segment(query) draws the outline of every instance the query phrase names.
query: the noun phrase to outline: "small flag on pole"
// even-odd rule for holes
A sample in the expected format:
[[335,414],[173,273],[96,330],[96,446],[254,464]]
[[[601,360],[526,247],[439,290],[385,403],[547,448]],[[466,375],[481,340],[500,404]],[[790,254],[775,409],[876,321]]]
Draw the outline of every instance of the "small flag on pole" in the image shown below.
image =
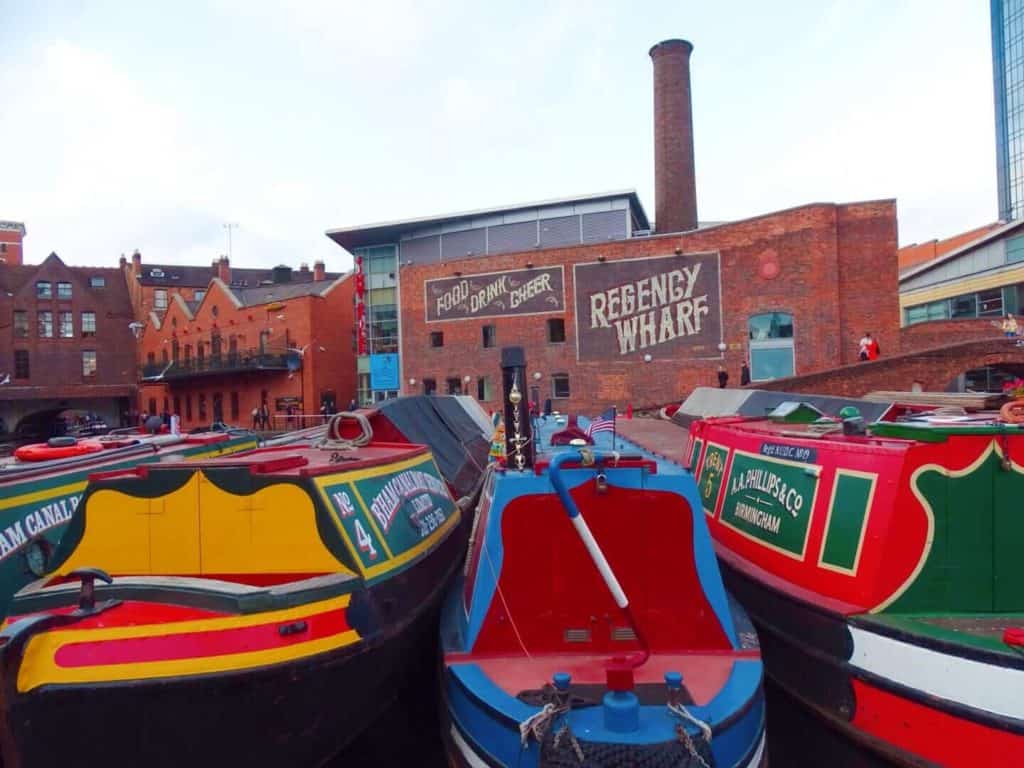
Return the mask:
[[616,412],[615,406],[612,406],[598,416],[591,420],[587,430],[587,435],[592,436],[599,432],[615,432]]

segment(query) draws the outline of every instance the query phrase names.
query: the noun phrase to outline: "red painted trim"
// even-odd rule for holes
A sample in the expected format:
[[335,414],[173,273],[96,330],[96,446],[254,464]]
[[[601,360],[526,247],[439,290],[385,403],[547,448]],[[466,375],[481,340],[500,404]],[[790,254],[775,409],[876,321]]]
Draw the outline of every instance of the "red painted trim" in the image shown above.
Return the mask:
[[977,766],[1024,765],[1024,736],[992,728],[951,715],[883,690],[857,679],[852,680],[857,703],[853,726],[867,734],[907,752],[948,768],[973,768]]
[[[644,468],[651,474],[657,474],[657,464],[654,460],[636,457],[623,457],[616,463],[604,462],[607,468]],[[535,462],[534,471],[535,475],[540,475],[547,470],[550,464],[550,459],[541,459]],[[578,462],[565,462],[562,466],[563,469],[577,469],[584,466]]]
[[[176,660],[267,650],[337,635],[349,630],[345,609],[337,609],[291,621],[281,621],[249,627],[171,634],[148,637],[76,642],[62,646],[55,654],[55,663],[63,668]],[[306,622],[306,630],[281,636],[279,627],[295,624],[300,621]]]

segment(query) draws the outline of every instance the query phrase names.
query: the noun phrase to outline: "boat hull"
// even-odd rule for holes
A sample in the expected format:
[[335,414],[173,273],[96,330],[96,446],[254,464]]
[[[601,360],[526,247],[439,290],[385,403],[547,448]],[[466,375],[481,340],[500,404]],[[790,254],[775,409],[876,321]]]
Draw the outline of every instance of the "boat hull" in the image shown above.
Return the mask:
[[[877,766],[963,766],[1024,764],[1024,721],[991,713],[911,686],[869,670],[863,646],[886,636],[858,625],[860,619],[827,610],[771,586],[750,573],[733,558],[723,554],[719,561],[726,586],[747,608],[758,632],[768,677],[828,736],[829,757],[838,765]],[[964,667],[965,675],[978,672],[969,665],[982,664],[1005,681],[1005,675],[1024,674],[1024,658],[1017,668],[942,653],[946,674],[955,676],[958,667]],[[908,643],[906,637],[899,640],[918,660],[922,653],[941,653],[936,649]]]
[[[459,564],[466,533],[464,525],[452,533],[422,562],[372,588],[372,595],[356,594],[347,612],[349,622],[363,637],[358,642],[291,662],[215,674],[65,685],[44,685],[22,694],[17,689],[19,657],[7,651],[0,658],[3,720],[0,733],[5,768],[61,764],[119,766],[319,766],[344,749],[400,697],[429,695],[429,674],[424,674],[420,648],[434,641],[443,587]],[[382,613],[410,617],[400,624]]]

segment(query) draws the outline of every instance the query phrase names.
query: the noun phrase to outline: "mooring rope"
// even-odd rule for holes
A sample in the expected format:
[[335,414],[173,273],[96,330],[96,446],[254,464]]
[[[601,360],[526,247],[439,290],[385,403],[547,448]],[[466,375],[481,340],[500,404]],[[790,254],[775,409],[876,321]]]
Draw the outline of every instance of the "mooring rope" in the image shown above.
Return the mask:
[[[373,440],[373,431],[368,419],[364,414],[356,412],[340,412],[333,415],[327,426],[327,433],[324,437],[312,442],[312,447],[328,450],[340,451],[349,450],[368,445]],[[340,432],[341,424],[345,418],[354,419],[360,425],[361,433],[358,437],[351,439],[341,437]]]

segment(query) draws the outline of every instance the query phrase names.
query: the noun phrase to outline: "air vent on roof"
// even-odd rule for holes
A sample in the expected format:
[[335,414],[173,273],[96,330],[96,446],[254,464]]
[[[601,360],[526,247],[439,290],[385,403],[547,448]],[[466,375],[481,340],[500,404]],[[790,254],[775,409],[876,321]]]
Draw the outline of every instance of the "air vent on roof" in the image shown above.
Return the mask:
[[590,642],[591,638],[591,631],[587,628],[569,628],[564,630],[564,642],[571,643]]
[[155,278],[161,278],[165,276],[164,272],[160,269],[151,269],[149,275]]

